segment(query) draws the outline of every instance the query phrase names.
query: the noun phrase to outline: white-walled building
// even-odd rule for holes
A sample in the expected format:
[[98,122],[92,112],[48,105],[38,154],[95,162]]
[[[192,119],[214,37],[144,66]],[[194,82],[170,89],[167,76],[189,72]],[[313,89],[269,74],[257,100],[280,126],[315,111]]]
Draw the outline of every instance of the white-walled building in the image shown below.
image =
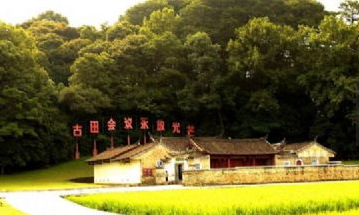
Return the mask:
[[143,184],[162,184],[177,183],[182,180],[182,172],[185,170],[202,170],[220,168],[231,168],[247,166],[267,166],[278,165],[282,166],[299,165],[310,165],[327,164],[330,157],[334,157],[335,153],[314,141],[292,144],[279,143],[271,145],[265,138],[245,139],[226,139],[211,137],[196,137],[192,138],[184,137],[162,137],[157,140],[151,138],[152,142],[143,145],[135,144],[121,147],[105,151],[86,161],[94,167],[94,179],[95,183],[104,184],[128,184],[132,185]]

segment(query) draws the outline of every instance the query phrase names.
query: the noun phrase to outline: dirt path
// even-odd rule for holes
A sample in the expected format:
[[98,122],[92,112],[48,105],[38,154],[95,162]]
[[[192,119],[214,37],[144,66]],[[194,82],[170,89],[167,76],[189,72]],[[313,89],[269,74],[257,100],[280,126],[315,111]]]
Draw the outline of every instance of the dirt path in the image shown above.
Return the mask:
[[168,186],[161,186],[139,187],[120,187],[106,188],[84,189],[69,190],[53,191],[34,191],[14,192],[0,193],[0,197],[5,198],[6,202],[8,203],[17,209],[29,215],[115,215],[112,213],[110,213],[87,208],[69,201],[61,197],[62,196],[70,195],[91,194],[95,193],[118,192],[150,191],[159,190],[163,190],[186,189],[186,188],[179,185],[172,185]]
[[11,205],[17,209],[29,215],[109,215],[112,213],[102,212],[98,211],[81,206],[66,200],[55,194],[47,193],[19,193],[15,194],[9,194],[5,200]]

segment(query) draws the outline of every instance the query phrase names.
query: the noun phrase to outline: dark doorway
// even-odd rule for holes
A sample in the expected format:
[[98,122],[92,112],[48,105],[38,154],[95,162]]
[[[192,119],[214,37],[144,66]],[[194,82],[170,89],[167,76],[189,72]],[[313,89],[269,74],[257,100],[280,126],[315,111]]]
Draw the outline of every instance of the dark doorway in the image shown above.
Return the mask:
[[177,167],[177,177],[178,181],[182,181],[182,175],[183,165],[182,164],[178,164]]

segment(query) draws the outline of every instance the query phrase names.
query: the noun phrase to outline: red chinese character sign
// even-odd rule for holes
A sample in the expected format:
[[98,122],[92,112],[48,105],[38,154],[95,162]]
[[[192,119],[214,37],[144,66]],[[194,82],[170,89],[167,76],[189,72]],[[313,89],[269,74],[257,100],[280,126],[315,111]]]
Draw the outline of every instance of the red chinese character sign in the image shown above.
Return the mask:
[[115,131],[116,127],[116,122],[112,119],[114,118],[110,118],[110,119],[107,123],[108,131]]
[[[78,124],[75,124],[73,127],[73,135],[76,139],[82,137],[82,126]],[[75,146],[75,159],[80,159],[79,144],[77,139]]]
[[165,130],[165,121],[161,119],[159,120],[157,120],[156,123],[156,131],[159,132],[164,132]]
[[[93,134],[99,134],[99,121],[92,120],[91,122],[90,120],[90,133]],[[96,139],[94,139],[93,146],[93,156],[96,156],[98,153]]]
[[187,128],[187,135],[190,137],[194,135],[195,131],[195,127],[192,125],[188,125]]
[[78,124],[75,124],[73,127],[73,136],[77,138],[82,137],[82,126]]
[[149,129],[149,125],[148,118],[143,117],[139,120],[141,120],[141,125],[140,129],[143,130],[148,130]]
[[132,118],[130,117],[125,117],[123,123],[124,121],[124,129],[127,130],[128,133],[127,138],[127,143],[129,146],[131,142],[130,139],[129,130],[132,130],[133,128],[132,122]]
[[149,128],[149,125],[148,118],[142,117],[140,119],[140,129],[144,131],[144,135],[143,139],[144,137],[143,141],[144,139],[144,143],[145,145],[147,141],[146,138],[146,132]]
[[124,128],[125,130],[129,130],[133,129],[132,122],[132,118],[130,117],[125,117],[124,120],[124,126],[125,124]]
[[[177,121],[172,122],[167,124],[163,119],[157,119],[153,122],[146,117],[137,118],[135,119],[131,117],[126,116],[117,121],[112,117],[108,118],[106,122],[105,118],[101,120],[101,125],[99,120],[91,120],[86,122],[87,126],[82,125],[77,123],[72,125],[72,134],[76,141],[76,147],[75,158],[80,159],[79,144],[78,140],[86,133],[91,134],[93,139],[93,156],[97,155],[97,144],[96,139],[99,134],[107,129],[108,135],[110,135],[111,141],[111,149],[115,148],[114,147],[114,141],[115,133],[118,129],[123,129],[128,132],[127,137],[127,142],[130,146],[131,142],[130,131],[134,129],[143,130],[143,143],[146,144],[148,137],[148,130],[159,132],[162,137],[162,132],[165,132],[168,128],[168,132],[174,135],[180,135],[185,129],[188,136],[193,136],[195,132],[195,127],[192,125],[183,125],[183,129],[181,129],[181,123]],[[82,128],[86,128],[87,132]]]
[[[107,129],[110,133],[111,132],[115,131],[116,129],[116,120],[115,122],[111,116],[110,120],[108,120],[107,125]],[[114,147],[114,141],[113,134],[111,133],[110,142],[110,148],[113,149]]]
[[93,134],[99,134],[99,121],[90,121],[90,133]]
[[173,122],[172,125],[172,129],[173,127],[172,132],[174,134],[180,134],[181,132],[180,127],[180,123],[178,122]]

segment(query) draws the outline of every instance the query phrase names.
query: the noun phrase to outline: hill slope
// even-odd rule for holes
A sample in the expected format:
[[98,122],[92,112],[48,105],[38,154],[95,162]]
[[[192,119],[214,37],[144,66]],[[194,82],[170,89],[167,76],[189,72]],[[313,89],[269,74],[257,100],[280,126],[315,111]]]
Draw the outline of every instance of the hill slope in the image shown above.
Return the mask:
[[85,187],[92,187],[97,186],[91,183],[76,183],[69,180],[71,179],[89,177],[93,177],[93,167],[86,164],[85,161],[86,157],[82,159],[66,162],[55,166],[44,169],[24,172],[11,175],[0,176],[0,191],[27,190],[37,190],[60,189],[78,188]]

